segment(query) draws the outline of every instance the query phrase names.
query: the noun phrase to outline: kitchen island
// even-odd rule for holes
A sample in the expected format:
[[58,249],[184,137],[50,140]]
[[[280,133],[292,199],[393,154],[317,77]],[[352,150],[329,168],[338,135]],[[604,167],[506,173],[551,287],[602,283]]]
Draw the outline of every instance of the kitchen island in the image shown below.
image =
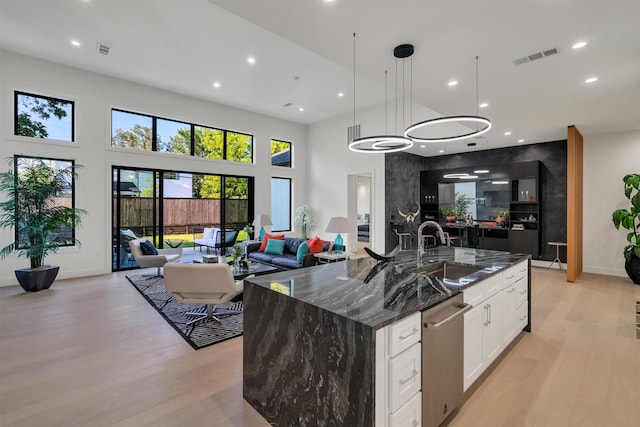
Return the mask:
[[[409,369],[411,381],[400,380],[404,389],[396,393],[385,388],[392,374],[387,367],[392,362],[397,365],[407,353],[419,347],[420,323],[414,324],[420,313],[468,289],[480,289],[482,283],[494,281],[516,264],[526,265],[527,274],[530,270],[529,255],[475,249],[439,247],[427,251],[418,259],[416,251],[402,251],[394,259],[384,262],[363,258],[252,278],[245,281],[244,302],[243,396],[265,419],[274,425],[382,426],[394,425],[393,416],[410,412],[404,399],[395,399],[398,393],[414,393],[408,386],[412,384],[420,391],[420,375],[416,375],[415,360],[403,363],[400,369]],[[389,352],[394,345],[389,339],[398,333],[404,339],[402,329],[409,327],[411,350],[400,347],[397,354]],[[525,328],[530,331],[530,310]],[[442,273],[446,264],[448,272]]]

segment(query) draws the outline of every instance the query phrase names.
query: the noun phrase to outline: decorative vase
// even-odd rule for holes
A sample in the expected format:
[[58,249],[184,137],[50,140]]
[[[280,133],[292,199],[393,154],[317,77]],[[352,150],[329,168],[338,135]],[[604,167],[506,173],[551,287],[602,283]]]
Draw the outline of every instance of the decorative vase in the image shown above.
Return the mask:
[[52,285],[59,271],[59,266],[42,266],[34,269],[23,269],[15,270],[16,277],[19,283],[26,292],[35,292],[47,289]]
[[625,269],[627,273],[630,278],[635,284],[640,285],[640,258],[633,254],[632,253],[630,261],[625,261]]
[[302,224],[301,228],[302,234],[301,238],[304,240],[306,240],[308,239],[307,234],[307,226],[306,224]]
[[457,218],[456,216],[446,216],[446,221],[450,223],[456,222]]

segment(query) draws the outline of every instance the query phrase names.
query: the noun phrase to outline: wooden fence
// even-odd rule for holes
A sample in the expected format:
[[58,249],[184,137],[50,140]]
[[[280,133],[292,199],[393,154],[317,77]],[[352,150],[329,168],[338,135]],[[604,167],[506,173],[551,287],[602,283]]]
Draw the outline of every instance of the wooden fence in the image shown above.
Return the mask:
[[[187,234],[192,233],[194,228],[211,227],[220,227],[221,199],[200,199],[164,198],[163,229],[165,234]],[[121,211],[120,220],[121,228],[128,228],[132,230],[138,235],[152,235],[153,213],[154,199],[142,197],[120,198],[120,207]],[[248,200],[225,200],[225,210],[226,224],[227,228],[240,229],[252,220],[248,218]],[[114,211],[114,225],[116,220]]]

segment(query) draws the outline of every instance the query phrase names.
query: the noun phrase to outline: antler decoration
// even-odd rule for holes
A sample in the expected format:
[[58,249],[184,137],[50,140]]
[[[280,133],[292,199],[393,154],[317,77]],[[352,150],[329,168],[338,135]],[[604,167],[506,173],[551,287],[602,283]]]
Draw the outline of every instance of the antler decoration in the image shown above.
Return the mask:
[[407,223],[413,223],[415,222],[415,218],[420,214],[420,205],[416,202],[417,207],[417,211],[414,212],[416,213],[408,213],[406,214],[402,212],[398,207],[398,210],[399,214],[405,219]]

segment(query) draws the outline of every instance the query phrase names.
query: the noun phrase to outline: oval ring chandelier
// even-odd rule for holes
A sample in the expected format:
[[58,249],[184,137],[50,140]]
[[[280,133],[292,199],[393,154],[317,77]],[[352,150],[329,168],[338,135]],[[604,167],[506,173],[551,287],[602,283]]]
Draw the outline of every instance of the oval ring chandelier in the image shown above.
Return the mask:
[[[449,117],[444,117],[427,120],[412,125],[404,131],[404,135],[409,138],[418,143],[430,143],[449,142],[461,140],[479,136],[487,132],[491,129],[491,122],[486,118],[478,116],[447,116]],[[411,133],[421,128],[452,122],[467,122],[479,124],[483,124],[485,127],[467,133],[445,137],[427,138],[418,137],[411,135]]]
[[[361,153],[392,153],[406,150],[412,147],[414,143],[411,139],[405,136],[397,135],[380,135],[357,138],[349,141],[348,146],[349,150]],[[387,103],[387,74],[385,70],[385,133],[387,125],[386,126],[387,113],[386,109]],[[354,56],[354,126],[355,124],[355,39],[356,35],[354,32],[354,42],[353,46]],[[409,45],[402,45],[410,47],[410,54],[407,47],[401,54],[403,58],[410,56],[413,52],[413,46]],[[398,47],[394,52],[395,58],[400,58],[398,51]]]
[[[478,116],[478,104],[479,100],[478,91],[478,56],[476,56],[476,116],[468,115],[448,116],[422,121],[409,126],[404,132],[404,136],[411,139],[417,143],[431,143],[450,142],[477,137],[489,131],[492,125],[490,120],[484,117]],[[419,129],[446,123],[471,123],[476,125],[475,131],[442,137],[437,137],[429,138],[412,135],[412,133]],[[481,129],[479,125],[485,125]]]

